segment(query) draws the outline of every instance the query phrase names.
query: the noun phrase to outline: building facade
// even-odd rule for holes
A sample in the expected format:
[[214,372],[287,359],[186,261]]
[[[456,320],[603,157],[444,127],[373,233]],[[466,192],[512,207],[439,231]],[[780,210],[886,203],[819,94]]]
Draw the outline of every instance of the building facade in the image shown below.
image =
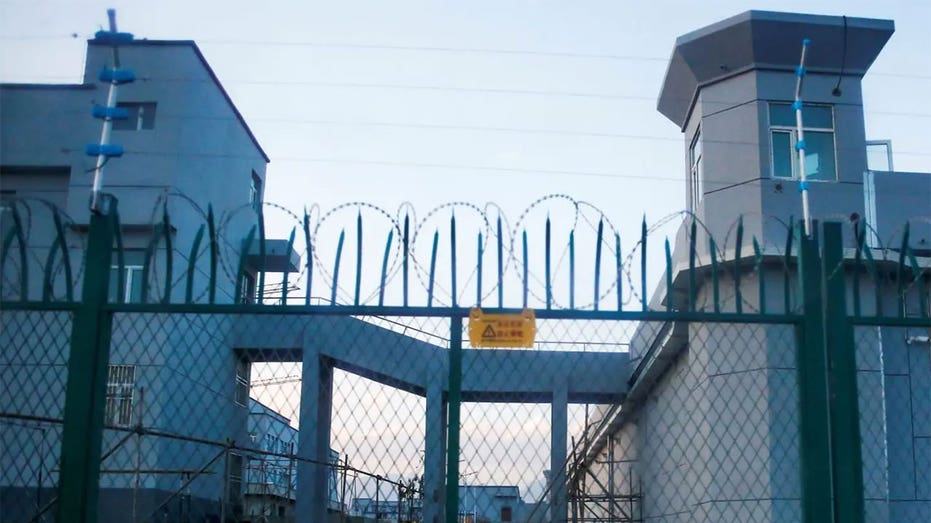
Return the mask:
[[[898,259],[907,229],[909,250],[927,271],[931,240],[931,174],[894,172],[889,142],[866,139],[861,80],[894,31],[893,21],[750,11],[677,38],[657,106],[683,133],[687,204],[696,219],[697,305],[708,310],[719,292],[722,311],[796,309],[797,269],[782,262],[790,223],[803,217],[800,189],[807,185],[812,220],[843,222],[845,255],[853,259],[857,246],[855,225],[866,219],[866,244],[877,260]],[[593,509],[611,521],[801,521],[799,387],[796,380],[795,339],[790,325],[740,325],[672,322],[655,329],[641,329],[631,342],[630,392],[621,409],[614,413],[589,461],[609,490],[639,499],[634,515],[610,508]],[[931,498],[926,487],[931,469],[931,395],[931,358],[927,329],[855,327],[855,340],[866,521],[915,522],[931,519]],[[690,219],[679,230],[672,258],[672,287],[662,283],[654,295],[653,306],[685,310],[691,297],[688,280]],[[863,315],[875,315],[877,301],[894,311],[899,290],[893,263],[879,264],[883,284],[875,286],[867,274],[850,263],[844,264],[849,294],[854,285],[864,288]],[[803,39],[809,39],[802,92],[804,147],[800,142],[793,104]],[[917,278],[906,295],[905,315],[921,316],[919,294],[928,292],[926,279]],[[722,265],[719,282],[711,283],[709,236],[715,238],[717,260],[742,260]],[[804,148],[807,183],[803,184],[798,149]],[[735,273],[741,274],[742,294],[736,294]],[[878,146],[884,151],[871,159],[868,153]],[[759,271],[752,270],[757,256],[763,261]],[[735,233],[742,219],[743,240]],[[759,293],[761,278],[768,292]]]
[[[232,303],[236,294],[235,265],[243,238],[259,222],[268,158],[196,44],[190,41],[133,40],[120,43],[121,64],[135,73],[136,81],[120,86],[116,106],[126,110],[129,118],[114,120],[111,141],[124,147],[125,153],[104,163],[103,191],[117,197],[124,258],[124,287],[116,288],[119,264],[114,256],[110,301],[141,302],[146,253],[151,249],[151,279],[165,274],[167,263],[186,268],[191,244],[213,210],[221,259],[225,262],[215,287],[217,303]],[[136,426],[208,440],[249,442],[250,428],[272,413],[254,409],[249,398],[250,363],[228,345],[232,319],[215,317],[202,324],[198,335],[179,331],[180,317],[119,314],[115,315],[106,402],[104,448],[115,447],[101,473],[101,519],[108,521],[134,520],[151,514],[179,520],[222,517],[243,512],[253,462],[242,452],[230,452],[222,459],[210,461],[215,450],[191,442],[139,435],[122,444],[126,430]],[[80,294],[84,245],[87,241],[90,195],[95,157],[85,155],[85,145],[99,141],[101,122],[90,117],[92,107],[106,104],[109,84],[97,80],[98,72],[112,66],[111,47],[95,39],[88,42],[83,83],[62,85],[0,84],[0,231],[5,238],[15,211],[27,221],[25,268],[15,252],[3,266],[3,300],[40,300],[43,292],[43,263],[56,238],[54,208],[61,212],[73,279],[70,290],[60,256],[48,292],[53,300]],[[4,423],[0,424],[1,448],[15,450],[0,452],[0,493],[4,512],[14,519],[30,514],[54,496],[59,458],[60,426]],[[0,406],[4,412],[32,412],[54,420],[63,417],[69,333],[63,316],[60,332],[46,332],[28,354],[3,352]],[[163,300],[167,291],[176,300],[186,292],[184,278],[165,284],[150,279],[148,301]],[[194,297],[208,293],[209,269],[202,252],[192,276]],[[17,318],[5,314],[0,343],[15,348]],[[243,300],[255,296],[255,275],[264,268],[254,264],[245,267]],[[28,277],[29,296],[21,296],[21,281]],[[209,463],[205,472],[190,468],[192,463]],[[170,226],[161,227],[164,215],[170,216]],[[181,398],[198,398],[196,404]]]

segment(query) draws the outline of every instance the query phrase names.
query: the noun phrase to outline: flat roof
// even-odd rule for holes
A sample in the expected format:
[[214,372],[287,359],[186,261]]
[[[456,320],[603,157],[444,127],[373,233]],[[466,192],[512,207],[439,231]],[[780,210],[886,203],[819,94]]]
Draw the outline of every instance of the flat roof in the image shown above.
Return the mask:
[[802,42],[806,37],[812,41],[806,59],[806,69],[813,73],[840,74],[863,77],[895,30],[893,21],[889,20],[751,10],[688,33],[677,38],[667,69],[657,106],[658,111],[683,128],[700,89],[704,86],[755,69],[794,71],[799,63]]

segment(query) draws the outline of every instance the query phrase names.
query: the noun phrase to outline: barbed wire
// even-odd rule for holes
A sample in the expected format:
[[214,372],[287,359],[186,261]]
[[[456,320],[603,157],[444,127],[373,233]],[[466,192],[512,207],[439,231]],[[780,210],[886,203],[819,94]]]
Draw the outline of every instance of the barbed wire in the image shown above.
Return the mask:
[[[527,274],[523,274],[524,257],[522,239],[532,215],[539,213],[559,213],[564,228],[591,233],[602,226],[603,273],[613,268],[615,259],[622,258],[621,273],[605,281],[596,300],[583,300],[580,309],[592,308],[617,292],[619,280],[625,282],[621,304],[625,307],[644,300],[638,279],[646,269],[636,260],[643,247],[643,239],[639,236],[627,252],[616,252],[614,237],[620,234],[616,226],[598,206],[558,192],[537,198],[521,209],[512,225],[505,211],[492,201],[482,205],[464,201],[451,201],[433,207],[420,218],[411,202],[402,202],[394,213],[374,203],[359,201],[346,202],[325,210],[315,203],[299,214],[276,202],[262,202],[263,214],[270,210],[283,214],[295,232],[303,230],[305,214],[311,245],[306,245],[303,234],[295,234],[294,248],[304,261],[293,274],[294,282],[307,282],[309,268],[314,269],[322,282],[333,291],[332,261],[324,259],[322,246],[331,241],[330,226],[338,227],[342,233],[352,227],[337,216],[354,211],[356,220],[366,219],[371,229],[371,218],[386,225],[394,238],[385,264],[384,289],[380,280],[373,290],[360,291],[359,304],[369,304],[395,283],[402,271],[404,252],[404,222],[409,223],[407,257],[414,280],[422,291],[429,292],[429,265],[418,253],[418,245],[433,221],[448,213],[449,218],[474,216],[482,237],[481,252],[483,257],[499,241],[496,223],[501,220],[502,276],[526,286],[527,295],[538,303],[546,303],[545,289],[547,276],[540,271],[538,265],[527,260]],[[227,282],[235,284],[239,278],[238,259],[244,255],[242,241],[248,227],[259,227],[259,215],[251,203],[222,210],[216,222],[217,264]],[[7,200],[23,211],[23,234],[27,241],[31,265],[44,268],[45,262],[31,240],[39,218],[38,203],[51,214],[57,209],[69,229],[73,229],[74,219],[49,200],[35,197],[16,197]],[[749,218],[765,232],[773,227],[785,237],[792,227],[784,217],[751,212],[725,226],[722,241],[714,243],[716,258],[723,263],[735,250],[735,234],[741,220]],[[470,303],[465,297],[477,279],[477,263],[464,268],[456,289],[451,289],[446,278],[433,277],[433,295],[437,304]],[[162,192],[153,202],[148,216],[154,232],[172,201],[184,202],[193,211],[195,219],[206,225],[207,211],[193,198],[180,190]],[[647,239],[679,218],[685,225],[694,221],[696,229],[706,238],[713,238],[712,229],[690,210],[668,213],[646,227]],[[900,253],[891,241],[902,238],[905,227],[903,223],[889,232],[886,242],[879,241],[873,248],[875,260],[889,262]],[[770,232],[756,239],[762,252],[777,254],[782,272],[789,274],[791,270],[776,236]],[[561,239],[554,244],[555,275],[563,270],[569,249],[568,242]],[[149,284],[154,299],[163,299],[161,271],[151,270]],[[485,302],[498,291],[499,281],[488,277],[478,291]],[[355,292],[337,280],[335,292],[338,301],[355,302]],[[68,250],[82,252],[87,248],[81,234],[67,234]],[[696,267],[708,266],[708,246],[696,244]],[[75,287],[83,274],[84,259],[78,255],[71,265],[76,266]],[[174,289],[185,285],[186,271],[179,271],[169,286]],[[550,307],[565,308],[569,305],[551,291],[549,298]],[[835,213],[822,218],[850,223],[854,217]],[[204,241],[196,255],[200,261],[209,255],[210,243]],[[743,296],[740,305],[759,313],[759,305]],[[174,245],[175,257],[190,263],[182,245]],[[917,286],[931,268],[924,267],[907,289]],[[697,296],[696,308],[709,307],[708,295]],[[63,270],[63,260],[59,257],[53,270],[56,281]],[[931,224],[931,217],[919,216],[909,219],[914,223]],[[210,288],[200,288],[194,301],[202,301]],[[17,259],[7,253],[9,267],[18,268]],[[867,223],[865,231],[878,237],[878,231]],[[853,234],[852,226],[843,228],[845,237]],[[6,289],[11,279],[9,274],[4,275]],[[300,283],[291,283],[290,289],[300,289]],[[195,270],[204,274],[203,267],[195,266]],[[19,249],[14,241],[9,250]],[[732,298],[736,295],[728,291],[725,296]],[[384,249],[372,249],[380,255]]]

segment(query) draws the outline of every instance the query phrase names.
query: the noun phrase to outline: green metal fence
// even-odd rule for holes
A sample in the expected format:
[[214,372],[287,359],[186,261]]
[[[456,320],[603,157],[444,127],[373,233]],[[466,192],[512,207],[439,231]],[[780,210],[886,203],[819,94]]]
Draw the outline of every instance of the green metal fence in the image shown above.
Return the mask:
[[[45,254],[32,247],[18,213],[2,244],[3,298],[0,320],[1,521],[348,521],[350,517],[399,521],[921,521],[931,505],[927,491],[929,450],[928,263],[903,240],[897,251],[875,251],[862,244],[863,230],[828,223],[809,239],[790,226],[780,250],[744,241],[742,222],[731,239],[717,244],[694,221],[685,227],[680,253],[665,243],[666,268],[652,303],[646,270],[649,236],[646,222],[631,254],[622,256],[619,237],[603,220],[593,223],[593,249],[576,249],[576,234],[556,240],[546,219],[540,238],[490,219],[475,242],[464,239],[453,215],[443,235],[416,234],[421,226],[406,217],[393,221],[384,244],[365,257],[361,211],[353,234],[339,234],[331,263],[320,262],[321,237],[306,215],[284,245],[287,254],[305,237],[301,269],[255,274],[259,290],[278,285],[276,295],[251,291],[249,263],[269,266],[263,218],[238,243],[222,235],[211,210],[188,246],[176,245],[167,211],[153,233],[137,270],[127,261],[114,199],[107,214],[93,215],[79,263],[59,213],[53,210],[54,240]],[[530,348],[476,348],[469,340],[470,307],[477,305],[489,312],[536,311],[536,337]],[[355,255],[355,272],[341,285],[340,268]],[[374,256],[375,277],[363,270]],[[590,263],[593,270],[576,270],[576,261]],[[465,244],[477,252],[466,265]],[[40,292],[28,287],[41,274]]]

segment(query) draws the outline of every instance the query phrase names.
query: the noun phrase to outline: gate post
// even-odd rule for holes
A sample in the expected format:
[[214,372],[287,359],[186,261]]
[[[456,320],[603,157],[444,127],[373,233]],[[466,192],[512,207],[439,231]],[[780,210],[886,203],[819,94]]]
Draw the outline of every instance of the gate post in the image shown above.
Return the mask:
[[841,223],[831,222],[823,224],[824,318],[828,364],[831,440],[833,458],[834,506],[835,515],[837,523],[864,523],[864,499],[855,348],[852,324],[848,321],[845,296],[846,292]]
[[459,511],[458,491],[459,487],[460,416],[462,369],[462,337],[463,323],[462,316],[452,316],[450,323],[449,378],[448,407],[448,428],[446,491],[446,523],[457,523]]
[[801,235],[799,249],[799,281],[804,315],[796,330],[796,358],[799,398],[800,452],[803,521],[807,523],[821,523],[833,521],[832,506],[832,484],[830,418],[827,375],[828,369],[825,334],[821,262],[818,245],[817,224],[813,224],[811,236]]
[[91,214],[81,302],[73,315],[64,412],[57,514],[57,521],[71,521],[85,523],[95,523],[98,518],[99,477],[106,389],[113,312],[105,310],[107,299],[113,240],[116,223],[117,201],[112,195],[101,195],[103,212]]

